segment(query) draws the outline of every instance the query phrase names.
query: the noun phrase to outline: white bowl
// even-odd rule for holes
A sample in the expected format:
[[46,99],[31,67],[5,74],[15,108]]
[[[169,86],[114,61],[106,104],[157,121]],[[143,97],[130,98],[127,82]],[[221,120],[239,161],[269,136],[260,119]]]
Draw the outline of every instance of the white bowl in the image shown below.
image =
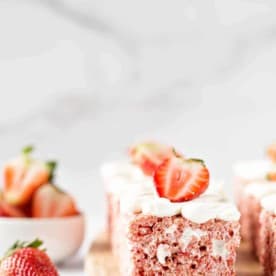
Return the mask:
[[28,218],[0,218],[0,256],[2,256],[11,245],[17,240],[24,241],[31,241],[38,238],[44,241],[43,246],[47,249],[47,253],[55,263],[60,263],[77,252],[83,242],[85,229],[85,220],[83,215],[77,215],[77,216],[58,218],[44,218],[40,219]]

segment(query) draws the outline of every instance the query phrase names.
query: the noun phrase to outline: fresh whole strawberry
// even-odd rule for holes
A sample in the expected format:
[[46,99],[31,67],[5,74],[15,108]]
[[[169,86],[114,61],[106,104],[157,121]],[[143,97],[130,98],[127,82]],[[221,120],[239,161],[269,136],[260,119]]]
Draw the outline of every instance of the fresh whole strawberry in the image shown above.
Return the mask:
[[154,174],[154,181],[157,193],[161,197],[167,198],[172,202],[179,202],[191,200],[197,197],[204,192],[207,188],[209,184],[209,172],[202,160],[194,159],[184,159],[180,157],[175,156],[171,158],[164,161],[156,170]]
[[4,185],[3,192],[5,200],[10,204],[16,206],[20,206],[24,205],[29,202],[33,194],[37,188],[51,180],[56,163],[54,162],[43,162],[36,160],[32,159],[30,155],[33,150],[33,147],[27,147],[23,149],[21,156],[7,163],[4,167]]
[[146,143],[141,143],[130,148],[129,153],[133,163],[137,165],[142,169],[145,174],[149,175],[153,175],[153,174],[156,169],[164,160],[169,158],[175,155],[175,152],[173,148],[169,146],[157,143],[151,142],[144,142]]
[[62,191],[57,187],[51,184],[46,184],[39,188],[36,192],[33,197],[32,208],[32,216],[40,218],[61,217],[72,216],[78,214],[78,211],[74,200],[71,196],[66,193]]
[[58,273],[55,267],[45,252],[45,251],[40,249],[42,242],[39,240],[35,240],[30,243],[20,242],[16,242],[8,251],[0,263],[0,275],[3,276],[58,276]]

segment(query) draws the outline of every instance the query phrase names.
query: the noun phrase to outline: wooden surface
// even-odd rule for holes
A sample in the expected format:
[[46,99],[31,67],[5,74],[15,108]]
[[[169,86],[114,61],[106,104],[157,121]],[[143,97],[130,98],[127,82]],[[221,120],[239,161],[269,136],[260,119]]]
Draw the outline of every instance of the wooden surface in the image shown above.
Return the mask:
[[[109,245],[107,241],[106,234],[100,234],[96,240],[92,244],[89,252],[86,259],[85,264],[85,270],[87,276],[119,276],[118,268],[116,263],[111,253]],[[242,244],[238,252],[238,255],[236,268],[237,272],[237,276],[259,276],[263,275],[262,270],[260,266],[256,260],[248,252],[248,247],[246,244]]]

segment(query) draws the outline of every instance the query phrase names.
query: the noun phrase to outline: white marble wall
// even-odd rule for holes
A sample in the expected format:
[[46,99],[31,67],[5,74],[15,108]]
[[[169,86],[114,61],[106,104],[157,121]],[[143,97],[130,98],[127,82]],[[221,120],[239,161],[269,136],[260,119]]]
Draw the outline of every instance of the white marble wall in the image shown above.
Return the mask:
[[276,137],[274,122],[276,115],[276,84],[275,80],[276,66],[276,30],[275,9],[273,1],[248,1],[244,0],[226,1],[175,1],[169,3],[165,1],[140,1],[135,3],[123,0],[117,1],[62,0],[58,1],[10,1],[0,1],[0,162],[17,153],[24,144],[35,143],[41,155],[60,159],[59,183],[75,194],[81,206],[95,221],[95,227],[100,227],[104,210],[103,193],[97,170],[103,161],[119,158],[129,144],[140,139],[154,138],[174,144],[187,154],[206,159],[213,176],[227,179],[226,187],[230,192],[231,165],[237,159],[263,156],[264,146]]

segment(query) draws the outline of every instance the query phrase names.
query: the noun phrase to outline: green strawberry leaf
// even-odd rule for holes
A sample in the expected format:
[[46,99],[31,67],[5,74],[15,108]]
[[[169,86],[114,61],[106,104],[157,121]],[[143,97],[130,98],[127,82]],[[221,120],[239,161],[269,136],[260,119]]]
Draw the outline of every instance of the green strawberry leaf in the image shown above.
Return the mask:
[[23,242],[17,241],[9,248],[5,254],[3,259],[8,257],[14,254],[17,250],[25,248],[34,248],[45,251],[44,250],[46,249],[40,249],[40,248],[43,243],[44,242],[39,239],[35,239],[34,241],[30,242]]
[[57,167],[57,164],[59,164],[55,161],[48,161],[47,160],[46,165],[49,171],[49,182],[52,182],[54,179],[55,175],[55,171]]
[[23,155],[28,155],[34,151],[34,146],[30,145],[26,146],[21,150],[23,151],[21,151]]
[[186,161],[191,162],[196,162],[200,163],[205,166],[205,164],[204,160],[195,158],[189,158],[191,159],[187,159]]

